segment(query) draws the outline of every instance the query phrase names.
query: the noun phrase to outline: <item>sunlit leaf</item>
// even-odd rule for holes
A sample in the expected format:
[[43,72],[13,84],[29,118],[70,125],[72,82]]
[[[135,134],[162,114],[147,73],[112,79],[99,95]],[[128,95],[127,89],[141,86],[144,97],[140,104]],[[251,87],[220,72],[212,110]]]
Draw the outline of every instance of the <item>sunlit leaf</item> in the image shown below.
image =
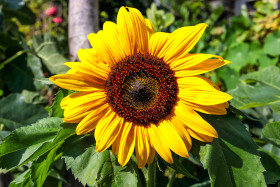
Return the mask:
[[268,54],[273,56],[277,56],[280,55],[280,31],[277,31],[277,32],[269,34],[265,39],[264,42],[264,51]]
[[239,119],[229,112],[227,115],[219,116],[203,115],[204,118],[217,130],[219,137],[218,139],[214,139],[212,143],[205,146],[201,147],[200,153],[201,161],[203,164],[204,168],[208,169],[211,181],[212,186],[266,186],[264,177],[263,172],[265,171],[260,161],[260,157],[257,150],[258,146],[254,142],[245,127],[240,121]]
[[33,48],[36,54],[40,57],[42,61],[52,74],[54,74],[65,73],[69,68],[63,64],[68,61],[61,53],[60,50],[57,40],[50,35],[48,34],[43,34],[45,35],[41,35],[33,36],[32,41]]
[[233,97],[231,104],[237,108],[242,109],[261,106],[269,105],[274,104],[280,101],[279,94],[280,96],[280,68],[272,66],[265,68],[256,72],[250,73],[245,75],[240,78],[240,82],[235,89],[228,91]]
[[265,126],[262,131],[262,137],[264,138],[274,145],[280,147],[280,122],[276,122],[274,123],[270,123]]
[[137,172],[130,161],[126,166],[123,167],[119,165],[117,160],[111,151],[107,150],[101,153],[95,151],[95,146],[93,146],[94,140],[93,136],[75,136],[67,140],[64,146],[63,154],[62,158],[64,158],[67,168],[71,170],[74,175],[83,185],[94,186],[142,186],[138,179]]

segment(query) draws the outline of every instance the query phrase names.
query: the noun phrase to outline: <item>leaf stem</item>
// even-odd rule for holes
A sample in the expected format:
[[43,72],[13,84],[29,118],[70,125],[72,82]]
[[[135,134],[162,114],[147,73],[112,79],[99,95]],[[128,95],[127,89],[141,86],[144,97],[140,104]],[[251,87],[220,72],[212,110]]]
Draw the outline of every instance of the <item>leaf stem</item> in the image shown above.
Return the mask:
[[170,179],[167,185],[167,187],[172,187],[173,184],[176,177],[177,171],[175,170],[172,174]]
[[152,164],[148,165],[148,174],[147,183],[147,187],[156,187],[156,160],[154,160]]

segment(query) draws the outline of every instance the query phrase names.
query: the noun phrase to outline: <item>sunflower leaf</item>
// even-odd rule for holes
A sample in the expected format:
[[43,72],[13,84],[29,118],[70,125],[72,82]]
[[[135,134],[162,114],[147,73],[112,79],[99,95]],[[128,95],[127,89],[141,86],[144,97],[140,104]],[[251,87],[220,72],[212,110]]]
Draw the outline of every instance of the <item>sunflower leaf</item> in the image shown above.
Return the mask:
[[51,171],[51,167],[54,161],[58,159],[61,155],[61,153],[59,150],[61,147],[62,143],[65,143],[62,141],[59,143],[52,149],[48,152],[41,156],[35,161],[32,163],[31,168],[31,178],[34,186],[43,186],[44,183],[47,177],[50,173]]
[[4,139],[4,141],[0,145],[0,168],[2,168],[2,171],[5,172],[20,166],[27,162],[31,161],[37,158],[52,149],[58,144],[65,141],[69,137],[75,134],[75,130],[71,129],[61,129],[59,124],[63,121],[59,118],[45,118],[30,126],[24,127],[17,129]]
[[260,70],[256,72],[250,73],[243,76],[239,79],[243,82],[239,83],[236,88],[228,92],[228,93],[234,97],[231,101],[231,104],[235,107],[239,109],[243,109],[262,106],[274,104],[280,101],[279,97],[280,93],[280,70],[278,67],[270,66]]
[[259,152],[261,156],[261,161],[263,165],[266,170],[264,173],[265,179],[267,184],[273,184],[279,180],[280,180],[280,157],[279,157],[272,153],[260,147]]
[[262,131],[262,137],[268,141],[272,144],[278,147],[280,147],[280,133],[279,135],[280,129],[280,122],[276,122],[274,123],[270,123],[265,126]]
[[129,163],[123,167],[119,165],[117,160],[111,151],[107,150],[101,153],[95,151],[95,146],[91,145],[94,143],[94,137],[91,135],[87,135],[83,136],[74,136],[68,139],[64,145],[63,155],[62,158],[64,158],[67,168],[71,170],[74,175],[83,185],[96,186],[140,186],[141,184],[138,178],[137,173],[131,163]]
[[41,35],[33,36],[32,40],[33,48],[37,55],[42,61],[52,74],[66,73],[65,72],[70,68],[68,68],[63,64],[68,61],[60,52],[60,49],[59,49],[57,40],[50,35],[48,34],[43,34],[45,35]]
[[57,93],[55,99],[54,97],[54,101],[51,107],[51,109],[49,113],[50,116],[54,117],[58,117],[63,118],[64,116],[64,111],[65,110],[61,109],[60,104],[62,99],[71,93],[72,92],[64,89],[60,89]]
[[220,116],[203,115],[204,119],[206,119],[217,131],[219,135],[219,139],[214,139],[212,143],[201,147],[200,153],[201,161],[203,164],[204,168],[208,170],[211,180],[211,184],[214,186],[247,186],[245,185],[254,186],[266,186],[263,172],[265,171],[262,165],[260,160],[260,156],[257,150],[259,148],[252,139],[245,127],[235,115],[228,111],[228,115]]
[[38,105],[30,104],[26,103],[23,95],[19,94],[10,94],[9,96],[0,100],[0,123],[4,124],[4,126],[10,130],[13,130],[22,126],[25,126],[31,124],[35,122],[39,119],[41,119],[48,116],[47,112],[45,111],[44,107]]

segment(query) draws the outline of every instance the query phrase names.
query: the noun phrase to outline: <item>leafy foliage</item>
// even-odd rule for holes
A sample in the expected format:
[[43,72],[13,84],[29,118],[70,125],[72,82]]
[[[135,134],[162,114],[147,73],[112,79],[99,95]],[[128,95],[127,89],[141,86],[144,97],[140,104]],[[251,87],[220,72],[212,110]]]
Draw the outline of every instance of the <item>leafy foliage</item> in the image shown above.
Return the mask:
[[95,151],[95,146],[92,146],[94,142],[94,138],[91,136],[82,136],[84,137],[75,136],[67,141],[64,147],[63,154],[62,158],[64,158],[68,169],[70,168],[76,178],[84,185],[95,186],[95,185],[100,186],[141,186],[137,176],[137,172],[132,165],[132,163],[128,163],[125,167],[120,166],[117,160],[111,151],[107,150],[101,153]]
[[240,79],[241,83],[238,84],[236,88],[228,92],[233,96],[233,98],[230,103],[237,108],[242,109],[267,105],[274,104],[280,101],[278,95],[280,95],[280,68],[271,66],[256,72],[250,73],[241,77]]
[[42,60],[44,64],[50,71],[53,75],[54,74],[64,73],[69,69],[63,64],[68,61],[63,55],[61,55],[57,40],[50,35],[47,34],[43,35],[33,36],[32,42],[33,48],[35,52]]
[[266,186],[263,174],[264,170],[260,160],[260,156],[257,150],[258,147],[251,138],[244,125],[231,113],[227,114],[229,115],[216,117],[208,115],[202,115],[217,131],[219,135],[219,138],[214,140],[211,144],[201,147],[200,155],[204,168],[208,169],[211,180],[211,184],[214,186],[223,186],[225,183],[228,186],[244,186],[248,185],[257,186]]
[[43,107],[39,105],[29,104],[24,101],[24,96],[20,94],[10,94],[9,96],[0,100],[0,106],[1,104],[0,113],[0,121],[7,129],[12,130],[13,130],[22,126],[30,125],[31,124],[35,122],[39,119],[41,119],[47,117],[47,113]]

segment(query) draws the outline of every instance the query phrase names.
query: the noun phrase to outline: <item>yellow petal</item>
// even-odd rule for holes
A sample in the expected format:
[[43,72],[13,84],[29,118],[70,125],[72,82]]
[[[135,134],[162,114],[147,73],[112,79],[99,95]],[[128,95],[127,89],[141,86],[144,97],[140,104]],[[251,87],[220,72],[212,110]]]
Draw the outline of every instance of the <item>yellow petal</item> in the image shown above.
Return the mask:
[[78,114],[75,115],[70,117],[68,116],[63,118],[63,121],[69,123],[79,123],[88,115],[92,112],[90,109],[89,111]]
[[186,128],[185,127],[185,126],[181,121],[176,118],[176,116],[174,116],[170,119],[168,118],[167,120],[171,121],[169,123],[173,124],[173,126],[174,128],[181,137],[185,144],[185,147],[186,145],[188,152],[191,149],[192,143],[190,136]]
[[165,53],[163,60],[167,63],[169,63],[169,61],[173,61],[173,60],[185,57],[198,41],[201,37],[208,24],[202,23],[195,26],[191,26],[185,27],[180,28],[171,33],[166,43],[162,49],[162,52]]
[[50,81],[62,88],[70,90],[83,91],[99,91],[104,90],[104,85],[101,85],[93,80],[94,79],[90,79],[86,76],[79,75],[75,74],[58,74],[60,75],[55,75],[49,78]]
[[173,163],[173,160],[170,149],[169,148],[167,142],[165,138],[156,125],[153,124],[148,127],[148,131],[151,145],[164,160],[169,163]]
[[121,7],[118,13],[117,18],[117,25],[121,43],[122,41],[123,48],[126,55],[133,55],[139,52],[143,54],[148,52],[148,33],[146,23],[144,18],[140,11],[134,8],[129,8]]
[[192,129],[192,130],[205,135],[217,138],[218,136],[218,135],[215,129],[198,114],[194,111],[188,106],[183,103],[184,102],[178,101],[178,103],[175,107],[174,113],[175,113],[177,119],[181,121],[183,123],[189,128]]
[[120,138],[118,154],[118,160],[119,164],[123,166],[126,165],[134,151],[135,143],[135,129],[134,125],[130,122],[125,122],[124,126],[125,126],[121,133],[119,133]]
[[152,23],[149,19],[145,19],[146,24],[149,38],[152,34],[154,34],[155,33],[154,28]]
[[223,115],[227,114],[227,112],[226,108],[227,108],[224,103],[215,105],[201,105],[194,103],[188,102],[184,100],[181,100],[187,105],[188,105],[195,110],[199,112],[201,112],[206,114],[219,115]]
[[105,72],[103,68],[98,67],[98,64],[100,64],[100,63],[90,64],[86,63],[74,62],[66,62],[65,65],[75,70],[76,71],[78,71],[93,77],[96,79],[101,79],[100,81],[101,83],[101,80],[106,81],[107,77],[108,79],[109,70],[105,70]]
[[103,118],[110,109],[108,104],[104,104],[97,109],[96,110],[92,110],[78,125],[76,129],[76,133],[79,135],[88,133],[92,131],[96,128],[97,123]]
[[90,110],[94,110],[107,103],[106,96],[104,92],[98,92],[87,94],[89,93],[79,92],[80,94],[76,93],[75,95],[83,95],[79,97],[74,99],[71,99],[71,103],[69,104],[68,105],[64,111],[64,114],[65,118],[71,118],[82,113],[86,112]]
[[167,120],[163,120],[158,126],[157,125],[158,129],[163,136],[169,148],[178,155],[182,156],[183,157],[187,157],[189,156],[188,153],[187,147],[186,147],[184,142],[181,137],[178,133],[174,128],[174,125]]
[[103,119],[99,121],[95,130],[96,148],[97,151],[101,152],[109,148],[116,139],[119,133],[123,123],[123,118],[116,116],[118,115],[114,113],[116,112],[112,112],[111,116],[113,116],[112,119],[109,115],[106,119],[102,118]]
[[197,77],[193,76],[195,77],[190,77],[178,78],[177,81],[179,89],[178,97],[183,100],[187,101],[188,102],[195,103],[201,105],[214,105],[223,103],[229,101],[233,97],[228,94],[220,91],[216,89],[206,81],[199,77]]
[[192,137],[200,141],[205,142],[211,142],[213,141],[213,137],[204,135],[204,134],[199,133],[188,128],[187,129],[187,130]]
[[157,56],[158,58],[162,58],[165,54],[162,50],[163,46],[166,44],[166,40],[167,41],[170,34],[168,33],[161,32],[157,32],[155,33],[151,36],[151,37],[149,41],[149,54],[154,55],[152,56]]
[[153,147],[150,147],[150,152],[149,157],[147,162],[148,164],[152,164],[153,163],[156,151],[155,150]]
[[[202,61],[197,61],[198,63],[185,69],[180,69],[180,67],[176,68],[179,69],[175,71],[175,76],[178,77],[183,77],[197,75],[205,73],[212,70],[216,69],[229,63],[231,63],[230,61],[224,60],[221,57],[217,56],[215,56],[219,59],[209,59]],[[201,58],[199,57],[197,56],[197,58]],[[181,67],[183,67],[182,65]],[[187,65],[187,62],[186,63]]]
[[136,131],[136,135],[135,150],[137,161],[138,166],[139,168],[143,168],[146,164],[148,160],[150,153],[150,145],[148,139],[148,134],[147,129],[143,126],[139,125],[135,125]]

